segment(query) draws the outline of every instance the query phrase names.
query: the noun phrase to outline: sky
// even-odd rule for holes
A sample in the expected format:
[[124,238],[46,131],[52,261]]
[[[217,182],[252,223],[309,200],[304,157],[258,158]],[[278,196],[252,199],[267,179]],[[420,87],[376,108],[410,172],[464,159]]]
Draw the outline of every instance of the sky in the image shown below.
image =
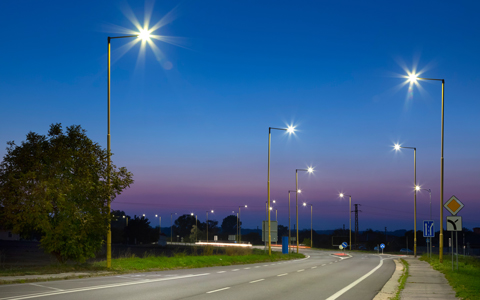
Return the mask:
[[[417,184],[431,190],[433,218],[438,229],[440,206],[441,82],[424,81],[412,86],[403,77],[414,70],[423,77],[445,79],[445,201],[454,195],[466,205],[461,213],[464,228],[480,227],[480,140],[480,76],[479,1],[461,1],[166,1],[25,1],[0,2],[0,25],[4,30],[0,50],[0,156],[4,156],[7,141],[21,142],[29,131],[46,134],[50,124],[81,125],[91,139],[107,148],[107,37],[136,31],[132,16],[143,26],[148,18],[151,29],[156,24],[154,47],[135,43],[136,39],[112,39],[111,98],[111,126],[113,161],[116,166],[124,166],[134,174],[135,183],[114,200],[112,207],[133,216],[143,214],[152,219],[156,213],[163,217],[162,226],[169,226],[171,213],[184,214],[195,213],[202,222],[210,210],[209,218],[220,222],[240,206],[248,205],[241,212],[243,228],[259,228],[266,215],[268,127],[296,126],[295,136],[274,129],[271,139],[271,196],[281,225],[288,225],[288,190],[295,190],[295,170],[313,166],[314,174],[299,172],[299,203],[313,204],[313,229],[320,230],[348,227],[349,213],[348,199],[338,197],[341,192],[352,195],[352,204],[359,204],[359,228],[379,230],[414,229],[414,159],[412,150],[393,151],[393,143],[417,148]],[[430,219],[429,192],[422,191],[417,194],[418,230],[422,220]],[[299,205],[299,229],[310,229],[310,208]],[[295,218],[295,194],[291,196],[292,229]]]

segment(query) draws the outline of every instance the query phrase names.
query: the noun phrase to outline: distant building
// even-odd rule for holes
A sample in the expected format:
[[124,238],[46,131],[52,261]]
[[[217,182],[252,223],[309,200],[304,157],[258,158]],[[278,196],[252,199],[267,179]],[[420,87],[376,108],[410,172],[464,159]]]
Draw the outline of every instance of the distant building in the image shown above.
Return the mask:
[[18,234],[13,233],[9,230],[0,229],[0,240],[9,240],[16,241],[20,240],[20,235]]
[[474,228],[473,227],[473,232],[476,234],[480,234],[480,228],[478,227]]

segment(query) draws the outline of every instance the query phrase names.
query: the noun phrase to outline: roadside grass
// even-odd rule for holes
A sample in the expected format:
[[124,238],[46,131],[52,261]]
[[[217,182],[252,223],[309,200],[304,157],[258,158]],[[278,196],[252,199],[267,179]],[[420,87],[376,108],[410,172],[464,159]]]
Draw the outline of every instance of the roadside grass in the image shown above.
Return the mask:
[[407,261],[403,259],[400,259],[400,262],[403,264],[404,268],[402,276],[399,278],[398,283],[399,281],[399,286],[396,294],[394,298],[391,298],[391,300],[400,300],[400,295],[402,291],[405,287],[406,281],[409,276],[409,265]]
[[[225,254],[217,255],[202,255],[194,256],[183,253],[176,253],[173,257],[155,256],[150,256],[142,258],[132,257],[128,258],[112,259],[112,270],[122,273],[136,271],[157,271],[191,268],[197,268],[219,266],[225,266],[243,264],[248,264],[264,262],[269,262],[294,259],[306,257],[302,254],[291,253],[289,254],[282,254],[278,252],[272,252],[271,257],[262,250],[254,249],[248,249],[252,251],[248,254],[239,254],[233,250],[227,250]],[[93,264],[97,266],[105,268],[107,261],[103,261]]]
[[[170,270],[180,269],[235,265],[277,261],[304,258],[303,254],[290,253],[285,255],[279,252],[273,251],[271,257],[262,250],[256,249],[235,248],[231,247],[223,248],[205,247],[200,254],[188,254],[185,252],[177,252],[172,257],[162,256],[146,255],[142,258],[131,255],[127,257],[112,259],[112,269],[106,269],[106,261],[102,261],[82,264],[56,264],[44,266],[33,266],[2,268],[0,270],[0,277],[5,276],[38,275],[78,272],[90,273],[92,275],[106,275],[114,273],[121,273]],[[14,282],[24,282],[24,280],[17,281]],[[37,281],[35,279],[26,281]]]
[[444,255],[443,263],[440,263],[438,255],[432,255],[431,259],[425,254],[419,259],[429,263],[435,269],[445,274],[445,277],[456,292],[456,297],[467,300],[480,299],[480,259],[473,257],[463,256],[459,256],[458,260],[459,262],[459,271],[456,270],[456,262],[454,262],[454,269],[452,272],[452,267],[451,256],[447,255]]

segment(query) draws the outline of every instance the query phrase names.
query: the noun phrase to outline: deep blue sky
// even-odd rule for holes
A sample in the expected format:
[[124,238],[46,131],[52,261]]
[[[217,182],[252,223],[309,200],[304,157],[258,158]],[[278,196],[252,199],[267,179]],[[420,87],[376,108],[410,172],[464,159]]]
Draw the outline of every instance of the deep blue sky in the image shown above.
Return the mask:
[[[210,217],[220,221],[240,205],[249,204],[242,214],[245,228],[260,226],[265,214],[268,128],[295,124],[299,130],[294,138],[277,131],[272,136],[272,198],[276,198],[280,225],[287,222],[287,189],[295,189],[295,169],[314,165],[315,175],[300,174],[300,186],[304,191],[300,199],[314,204],[314,229],[333,229],[348,223],[348,200],[338,198],[340,191],[353,195],[353,203],[361,203],[360,230],[413,228],[413,152],[408,150],[396,153],[391,149],[394,142],[417,148],[417,179],[422,187],[432,189],[434,219],[439,219],[440,123],[441,83],[424,81],[409,94],[407,85],[402,86],[405,69],[425,70],[421,76],[446,79],[445,134],[445,198],[455,195],[465,203],[464,227],[479,227],[480,163],[479,156],[480,116],[479,3],[472,1],[274,1],[156,1],[152,14],[151,25],[164,18],[167,24],[154,33],[173,37],[174,45],[160,41],[154,42],[163,53],[159,60],[149,47],[140,60],[138,44],[121,56],[121,48],[129,40],[113,40],[112,45],[112,147],[114,164],[126,167],[134,173],[135,184],[116,199],[112,208],[124,210],[129,214],[161,214],[168,226],[171,211],[180,214],[194,212],[203,220],[207,209],[217,211]],[[60,122],[65,126],[80,124],[94,140],[106,148],[106,58],[107,36],[119,35],[115,26],[135,29],[124,13],[126,6],[143,22],[145,3],[114,1],[1,1],[0,6],[0,24],[3,29],[0,60],[0,140],[2,157],[8,140],[23,141],[28,130],[46,134],[49,124]],[[418,194],[418,220],[428,219],[428,192]],[[310,227],[309,210],[300,207],[300,228]]]

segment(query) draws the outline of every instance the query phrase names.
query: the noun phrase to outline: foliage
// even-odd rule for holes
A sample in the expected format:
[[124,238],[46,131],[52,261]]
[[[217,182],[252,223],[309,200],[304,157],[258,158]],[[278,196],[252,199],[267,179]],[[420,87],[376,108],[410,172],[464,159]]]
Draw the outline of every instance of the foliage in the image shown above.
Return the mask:
[[[190,235],[192,229],[196,224],[196,220],[195,216],[191,216],[190,214],[185,214],[183,215],[178,217],[174,222],[175,226],[174,230],[176,234],[180,236],[185,238]],[[198,223],[202,223],[200,222],[197,220]]]
[[400,295],[402,291],[405,287],[406,281],[409,276],[409,264],[406,260],[402,259],[400,259],[400,261],[403,265],[404,266],[402,275],[401,276],[398,280],[399,284],[399,286],[395,296],[392,300],[398,300],[400,299]]
[[[223,234],[232,235],[236,235],[237,233],[237,216],[235,215],[229,215],[223,219],[221,226],[221,230]],[[240,220],[240,227],[242,223]]]
[[311,243],[311,239],[309,238],[304,238],[302,242],[303,245],[310,247]]
[[[117,168],[113,165],[108,169],[108,152],[88,138],[84,129],[75,125],[68,127],[64,133],[60,124],[51,124],[47,137],[30,131],[25,140],[18,146],[12,141],[8,143],[7,152],[0,166],[0,204],[5,210],[5,223],[18,233],[34,230],[41,232],[41,246],[46,252],[51,253],[61,262],[71,259],[81,262],[94,255],[100,249],[107,231],[110,216],[107,206],[108,201],[114,198],[133,183],[132,175],[124,168]],[[106,181],[110,178],[110,184]]]
[[420,259],[430,263],[434,269],[439,271],[446,275],[445,277],[456,292],[456,297],[469,300],[480,299],[480,286],[479,282],[480,274],[480,261],[477,257],[460,256],[458,257],[459,265],[459,269],[457,272],[456,267],[452,272],[452,267],[451,256],[444,255],[443,263],[440,263],[438,255],[432,255],[431,260],[425,253]]
[[139,217],[135,215],[128,221],[128,226],[125,227],[124,231],[127,238],[128,243],[141,244],[151,243],[158,241],[159,237],[159,230],[151,227],[149,219],[145,217]]

